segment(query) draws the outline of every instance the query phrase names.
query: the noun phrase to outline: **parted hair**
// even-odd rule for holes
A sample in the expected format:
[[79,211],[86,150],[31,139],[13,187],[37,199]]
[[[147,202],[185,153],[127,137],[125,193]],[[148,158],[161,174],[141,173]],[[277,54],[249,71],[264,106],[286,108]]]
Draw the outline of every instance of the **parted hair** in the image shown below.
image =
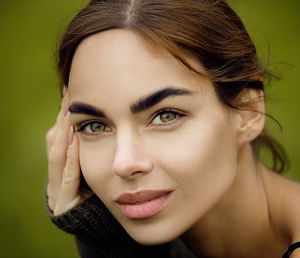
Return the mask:
[[[225,105],[231,108],[242,108],[238,101],[239,97],[245,89],[251,88],[264,90],[264,80],[272,76],[267,67],[259,60],[255,46],[240,18],[225,0],[93,0],[78,13],[69,24],[57,48],[57,62],[58,72],[63,85],[68,86],[71,65],[74,54],[79,44],[86,38],[97,33],[113,29],[126,29],[134,32],[146,41],[167,51],[175,58],[188,68],[211,80],[219,100]],[[265,130],[251,143],[255,154],[258,158],[261,147],[265,145],[272,155],[272,169],[277,172],[283,172],[287,163],[287,158],[281,145]],[[206,69],[200,72],[187,61],[191,58]]]

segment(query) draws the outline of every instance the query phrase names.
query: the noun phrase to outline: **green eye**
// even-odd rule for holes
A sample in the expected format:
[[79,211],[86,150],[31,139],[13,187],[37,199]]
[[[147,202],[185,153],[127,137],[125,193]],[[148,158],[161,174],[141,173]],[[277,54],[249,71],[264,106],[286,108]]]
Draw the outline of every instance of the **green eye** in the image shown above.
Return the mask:
[[160,114],[160,118],[162,122],[167,123],[165,122],[169,122],[175,119],[176,118],[176,114],[175,114],[172,112],[166,112],[162,114]]
[[90,134],[95,134],[107,131],[109,131],[108,127],[103,123],[95,121],[88,121],[90,122],[86,122],[78,126],[80,127],[75,131],[79,131],[83,133]]
[[152,123],[158,125],[167,124],[172,122],[173,121],[178,119],[178,118],[183,116],[184,115],[180,114],[177,112],[169,110],[165,110],[158,113],[153,120]]
[[86,127],[89,127],[91,132],[100,132],[105,130],[106,126],[103,124],[95,122],[91,123]]

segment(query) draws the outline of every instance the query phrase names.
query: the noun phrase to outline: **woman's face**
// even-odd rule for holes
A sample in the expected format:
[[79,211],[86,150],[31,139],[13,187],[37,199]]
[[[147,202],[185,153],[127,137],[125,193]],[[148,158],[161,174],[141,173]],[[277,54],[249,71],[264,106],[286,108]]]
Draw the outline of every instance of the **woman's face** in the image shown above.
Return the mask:
[[191,72],[170,55],[163,51],[150,46],[132,32],[124,30],[111,30],[91,36],[83,41],[76,51],[71,68],[69,86],[71,119],[76,128],[80,144],[80,162],[83,174],[92,190],[97,194],[115,217],[135,240],[144,244],[157,244],[172,240],[191,228],[218,202],[231,185],[235,178],[237,161],[237,135],[235,123],[235,114],[220,103],[213,89],[211,82]]

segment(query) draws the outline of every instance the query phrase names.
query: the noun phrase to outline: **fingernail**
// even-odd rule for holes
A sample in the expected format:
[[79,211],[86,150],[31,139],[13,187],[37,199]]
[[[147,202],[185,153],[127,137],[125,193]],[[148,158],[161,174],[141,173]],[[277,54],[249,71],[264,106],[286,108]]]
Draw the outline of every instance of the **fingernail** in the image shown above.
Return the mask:
[[67,108],[67,104],[63,109],[63,113],[64,117],[68,117],[70,112],[69,111],[68,106]]
[[74,140],[74,131],[73,126],[71,126],[69,132],[68,139],[69,145],[73,145],[72,144]]
[[69,99],[68,101],[67,96],[64,96],[63,100],[62,101],[62,107],[63,115],[66,116],[68,112],[69,106]]
[[68,118],[69,120],[70,113],[68,110],[65,114],[64,112],[64,119],[67,123]]
[[69,110],[70,103],[69,98],[69,93],[67,92],[65,96],[65,105],[64,109],[65,107],[64,112],[66,116]]

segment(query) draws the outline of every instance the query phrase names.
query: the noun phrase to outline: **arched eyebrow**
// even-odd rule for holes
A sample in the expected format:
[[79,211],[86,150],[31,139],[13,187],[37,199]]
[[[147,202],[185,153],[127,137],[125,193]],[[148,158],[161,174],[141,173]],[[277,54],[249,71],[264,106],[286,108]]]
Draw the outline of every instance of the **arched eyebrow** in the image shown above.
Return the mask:
[[106,117],[105,113],[100,109],[96,107],[86,103],[82,102],[73,102],[68,109],[70,113],[79,114],[84,114],[99,117]]
[[168,87],[157,91],[153,93],[148,96],[139,98],[138,100],[130,105],[130,109],[131,113],[135,114],[141,112],[150,108],[157,104],[163,100],[168,97],[182,95],[193,95],[193,92],[187,89],[183,88],[172,87]]
[[[194,95],[194,92],[185,88],[171,87],[167,87],[154,92],[147,96],[139,98],[139,99],[130,105],[130,110],[132,114],[139,113],[148,109],[154,106],[163,100],[169,97],[173,96],[177,96],[184,95],[189,96]],[[69,108],[69,113],[85,114],[100,117],[106,117],[105,113],[99,108],[86,103],[80,102],[73,102]]]

